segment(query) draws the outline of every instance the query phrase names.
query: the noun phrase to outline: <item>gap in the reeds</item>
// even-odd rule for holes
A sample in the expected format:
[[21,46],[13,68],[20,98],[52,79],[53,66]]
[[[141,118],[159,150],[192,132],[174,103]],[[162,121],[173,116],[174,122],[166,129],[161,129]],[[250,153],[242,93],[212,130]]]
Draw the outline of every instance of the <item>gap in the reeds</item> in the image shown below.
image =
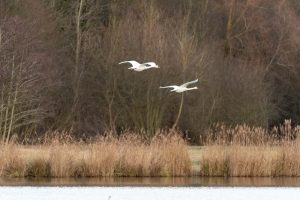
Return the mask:
[[73,139],[68,133],[60,134],[56,133],[47,135],[34,145],[23,145],[15,143],[0,146],[0,176],[19,177],[96,177],[119,176],[186,176],[191,174],[191,162],[188,153],[188,147],[186,143],[178,133],[170,133],[163,131],[156,134],[152,139],[146,140],[142,137],[136,134],[130,133],[126,133],[119,137],[111,135],[95,137],[91,140],[83,141]]
[[207,135],[204,141],[204,146],[201,159],[200,174],[203,176],[220,176],[229,177],[233,176],[238,177],[266,177],[289,176],[300,176],[300,140],[299,136],[300,130],[300,126],[292,127],[290,120],[286,120],[283,125],[270,131],[266,130],[262,128],[252,127],[245,125],[239,125],[235,127],[227,127],[224,125],[219,125],[207,131]]

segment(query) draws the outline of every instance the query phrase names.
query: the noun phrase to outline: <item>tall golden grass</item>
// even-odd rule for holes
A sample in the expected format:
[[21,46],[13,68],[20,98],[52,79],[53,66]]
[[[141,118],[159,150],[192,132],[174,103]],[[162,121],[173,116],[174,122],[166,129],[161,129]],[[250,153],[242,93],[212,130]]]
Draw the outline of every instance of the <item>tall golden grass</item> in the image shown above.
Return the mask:
[[115,176],[185,176],[191,174],[191,162],[189,157],[186,142],[177,134],[158,134],[149,141],[144,140],[142,137],[129,133],[119,137],[113,136],[99,137],[95,138],[89,142],[76,141],[71,138],[66,133],[64,137],[58,136],[43,137],[43,143],[38,145],[22,145],[18,144],[0,145],[0,176],[19,177],[92,177]]
[[200,171],[201,176],[235,176],[239,177],[270,176],[300,176],[300,125],[292,129],[291,122],[287,120],[281,127],[275,128],[270,132],[261,128],[252,128],[245,125],[237,126],[233,128],[229,128],[223,125],[219,125],[214,129],[208,131],[208,137],[203,141],[206,145],[202,153]]

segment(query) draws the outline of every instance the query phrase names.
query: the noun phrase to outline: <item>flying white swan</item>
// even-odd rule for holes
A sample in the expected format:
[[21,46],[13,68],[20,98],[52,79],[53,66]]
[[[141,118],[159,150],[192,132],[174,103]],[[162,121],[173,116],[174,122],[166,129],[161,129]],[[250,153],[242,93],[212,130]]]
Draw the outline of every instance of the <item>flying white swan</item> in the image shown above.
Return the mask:
[[146,70],[152,68],[159,68],[159,67],[156,63],[152,62],[143,63],[141,64],[136,61],[132,60],[133,61],[125,61],[118,63],[120,64],[129,63],[133,66],[127,69],[133,70],[138,72]]
[[177,85],[165,86],[160,86],[160,88],[174,88],[170,91],[174,92],[172,91],[179,93],[180,93],[190,90],[198,89],[198,87],[194,87],[188,88],[186,87],[191,84],[199,82],[198,81],[198,79],[196,79],[196,80],[188,82],[178,86]]

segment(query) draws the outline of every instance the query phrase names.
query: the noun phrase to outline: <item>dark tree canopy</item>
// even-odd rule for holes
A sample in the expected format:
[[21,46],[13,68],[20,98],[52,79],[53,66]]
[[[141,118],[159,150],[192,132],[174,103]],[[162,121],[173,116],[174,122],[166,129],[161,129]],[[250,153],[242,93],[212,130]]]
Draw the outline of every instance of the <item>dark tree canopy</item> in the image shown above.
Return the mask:
[[[110,131],[120,134],[123,130],[130,129],[150,136],[158,129],[171,128],[176,120],[182,96],[157,89],[160,85],[177,84],[199,78],[198,90],[185,93],[181,115],[176,128],[196,139],[206,129],[215,123],[225,123],[231,125],[245,123],[250,125],[268,128],[279,125],[286,119],[291,119],[293,124],[300,124],[300,5],[298,0],[230,0],[226,1],[212,0],[89,0],[0,0],[0,95],[0,132],[4,140],[10,138],[13,134],[28,135],[42,134],[49,130],[71,130],[78,135],[95,135]],[[134,73],[118,63],[123,60],[152,61],[158,63],[161,68],[138,73]]]

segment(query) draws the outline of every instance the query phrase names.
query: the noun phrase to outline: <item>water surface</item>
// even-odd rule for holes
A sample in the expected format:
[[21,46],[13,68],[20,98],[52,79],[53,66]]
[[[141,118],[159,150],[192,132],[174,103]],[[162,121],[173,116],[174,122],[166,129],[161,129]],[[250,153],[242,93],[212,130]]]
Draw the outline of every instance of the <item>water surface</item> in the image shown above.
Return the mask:
[[212,187],[97,187],[93,186],[87,187],[33,187],[24,186],[20,187],[4,186],[0,188],[0,199],[3,200],[109,200],[107,199],[114,200],[251,200],[255,199],[260,200],[282,200],[286,199],[291,200],[299,200],[300,196],[300,188],[292,187]]
[[271,178],[268,177],[264,178],[227,178],[219,177],[221,178],[203,177],[181,177],[159,178],[151,177],[136,178],[138,177],[124,178],[120,177],[118,178],[53,178],[49,179],[33,178],[0,178],[0,186],[186,186],[184,187],[191,186],[209,186],[220,187],[225,186],[229,187],[236,186],[255,186],[259,187],[261,186],[300,187],[300,178],[285,177]]

